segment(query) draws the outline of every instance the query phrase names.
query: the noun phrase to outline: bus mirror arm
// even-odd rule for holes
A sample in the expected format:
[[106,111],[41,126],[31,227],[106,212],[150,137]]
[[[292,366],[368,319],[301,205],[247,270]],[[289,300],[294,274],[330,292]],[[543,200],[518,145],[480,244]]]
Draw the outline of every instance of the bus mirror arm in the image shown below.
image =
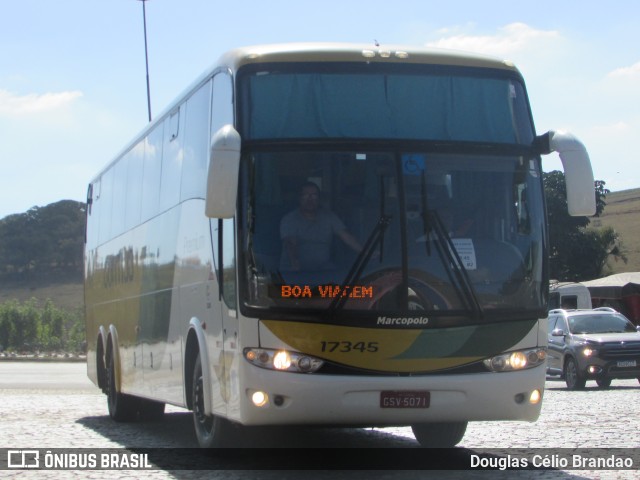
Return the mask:
[[562,131],[551,131],[535,139],[534,143],[540,154],[546,154],[557,151],[562,162],[564,170],[569,214],[573,216],[592,216],[596,213],[594,177],[588,153],[583,143],[570,133]]
[[207,179],[205,210],[205,215],[210,218],[230,218],[234,216],[236,207],[238,178],[240,158],[241,139],[239,134],[232,125],[225,125],[214,134],[211,146]]

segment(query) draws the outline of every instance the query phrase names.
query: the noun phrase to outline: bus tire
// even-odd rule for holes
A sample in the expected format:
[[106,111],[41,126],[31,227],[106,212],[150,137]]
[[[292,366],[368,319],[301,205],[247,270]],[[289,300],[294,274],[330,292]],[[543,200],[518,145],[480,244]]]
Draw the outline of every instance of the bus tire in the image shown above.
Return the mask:
[[122,393],[116,391],[115,372],[115,364],[112,351],[108,356],[108,362],[106,374],[107,376],[107,399],[109,415],[114,420],[120,422],[127,422],[134,421],[137,416],[139,404],[139,398]]
[[421,447],[428,448],[448,448],[453,447],[461,441],[466,431],[467,426],[467,422],[439,422],[437,423],[429,423],[415,424],[411,426],[413,432],[416,439],[420,444]]
[[204,406],[204,397],[203,392],[205,388],[203,378],[201,358],[199,352],[194,363],[193,373],[192,390],[191,394],[192,398],[194,427],[198,443],[201,448],[216,448],[232,446],[233,432],[234,428],[229,421],[216,415],[206,416]]
[[158,421],[162,419],[164,415],[165,409],[165,403],[155,401],[146,399],[140,399],[139,412],[140,420],[145,421]]

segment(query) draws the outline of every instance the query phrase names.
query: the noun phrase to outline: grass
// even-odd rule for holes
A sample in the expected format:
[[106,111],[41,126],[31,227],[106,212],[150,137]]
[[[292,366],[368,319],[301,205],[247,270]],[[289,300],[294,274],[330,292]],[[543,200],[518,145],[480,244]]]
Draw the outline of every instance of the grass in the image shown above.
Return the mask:
[[22,303],[35,297],[42,305],[48,298],[58,307],[67,310],[75,310],[83,307],[84,297],[83,283],[64,281],[60,283],[46,282],[36,281],[27,282],[4,282],[0,283],[0,304],[15,299]]

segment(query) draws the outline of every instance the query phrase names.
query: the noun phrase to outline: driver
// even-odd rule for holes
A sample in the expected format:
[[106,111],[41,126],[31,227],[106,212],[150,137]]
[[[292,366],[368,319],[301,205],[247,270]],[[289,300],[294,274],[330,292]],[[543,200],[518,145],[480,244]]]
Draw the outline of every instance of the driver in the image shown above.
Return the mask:
[[361,251],[362,247],[355,237],[348,232],[343,222],[333,213],[320,207],[320,189],[314,182],[306,182],[301,189],[299,197],[299,208],[285,215],[280,223],[280,234],[283,244],[280,266],[280,271],[319,270],[327,270],[335,268],[331,260],[331,243],[334,235],[339,237],[343,242],[357,253]]

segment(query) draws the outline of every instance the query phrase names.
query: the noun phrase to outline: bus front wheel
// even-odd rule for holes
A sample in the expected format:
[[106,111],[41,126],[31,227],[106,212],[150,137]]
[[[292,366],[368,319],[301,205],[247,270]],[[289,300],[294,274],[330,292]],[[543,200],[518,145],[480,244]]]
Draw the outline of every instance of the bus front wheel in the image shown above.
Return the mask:
[[196,436],[200,447],[203,448],[215,448],[231,446],[234,428],[229,421],[216,415],[206,415],[204,405],[204,385],[201,359],[200,354],[197,355],[193,371],[192,392],[193,417]]
[[453,447],[461,441],[466,431],[467,426],[467,422],[442,422],[440,423],[433,423],[415,424],[411,426],[413,432],[416,439],[420,444],[421,447],[430,448],[448,448]]

